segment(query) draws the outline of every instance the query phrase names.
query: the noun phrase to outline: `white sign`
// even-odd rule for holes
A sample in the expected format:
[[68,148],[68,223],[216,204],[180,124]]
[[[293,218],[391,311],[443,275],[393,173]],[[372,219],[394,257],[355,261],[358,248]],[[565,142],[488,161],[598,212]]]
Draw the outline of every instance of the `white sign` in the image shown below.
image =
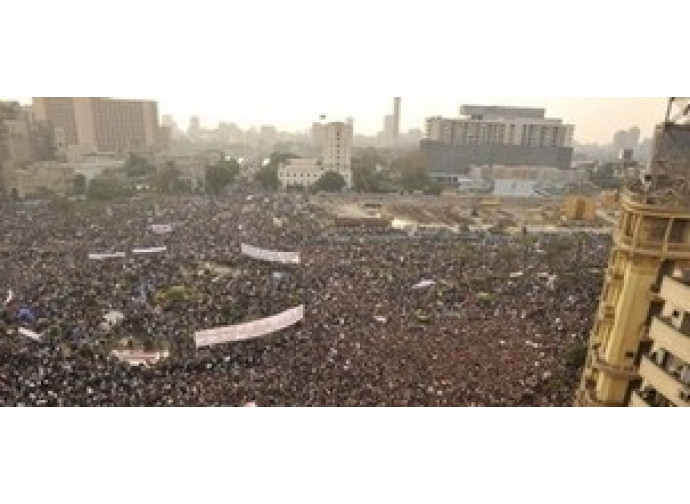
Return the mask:
[[262,249],[248,245],[242,243],[241,248],[242,254],[255,259],[269,262],[285,264],[300,264],[300,253],[274,251]]
[[131,366],[137,367],[154,365],[160,361],[167,358],[169,356],[168,352],[145,352],[121,350],[116,350],[112,352],[115,357],[122,361],[127,363]]
[[91,260],[100,260],[117,259],[126,258],[126,253],[122,252],[117,253],[105,253],[107,254],[93,253],[89,254],[88,257]]
[[18,330],[19,334],[35,341],[40,341],[42,336],[30,330],[23,328],[19,328]]
[[411,288],[414,290],[419,290],[428,288],[433,286],[436,285],[436,282],[432,280],[423,280]]
[[197,332],[194,337],[197,348],[209,347],[227,343],[245,341],[269,335],[283,330],[296,324],[304,319],[304,306],[302,305],[271,317],[243,324]]
[[136,249],[132,250],[132,254],[137,255],[154,254],[163,253],[167,251],[167,247],[163,246],[165,247],[158,247],[142,249]]
[[170,224],[162,225],[155,225],[155,224],[150,226],[151,231],[155,234],[160,235],[168,234],[172,233],[174,227]]

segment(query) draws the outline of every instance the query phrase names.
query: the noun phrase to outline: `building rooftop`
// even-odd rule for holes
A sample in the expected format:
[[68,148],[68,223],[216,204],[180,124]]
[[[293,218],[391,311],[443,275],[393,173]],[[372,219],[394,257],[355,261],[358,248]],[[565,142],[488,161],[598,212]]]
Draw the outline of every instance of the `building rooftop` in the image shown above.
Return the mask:
[[519,118],[538,119],[546,119],[546,109],[542,108],[520,107],[493,106],[475,105],[463,105],[460,109],[460,116],[478,116],[484,118],[494,118],[515,119]]

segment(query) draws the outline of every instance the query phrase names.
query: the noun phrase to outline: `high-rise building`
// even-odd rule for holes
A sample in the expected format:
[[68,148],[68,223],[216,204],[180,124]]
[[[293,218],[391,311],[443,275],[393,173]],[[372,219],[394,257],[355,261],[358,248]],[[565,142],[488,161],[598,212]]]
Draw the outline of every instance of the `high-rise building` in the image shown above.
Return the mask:
[[593,329],[582,382],[575,403],[582,406],[690,406],[690,234],[690,125],[671,121],[669,115],[666,122],[656,129],[654,153],[650,170],[641,179],[628,184],[621,197],[621,215],[619,224],[614,233],[614,241],[600,304]]
[[201,128],[200,119],[198,116],[191,116],[188,129],[188,136],[195,138],[199,136],[201,132]]
[[397,96],[394,100],[393,128],[392,132],[393,138],[393,145],[396,146],[398,145],[401,128],[401,98]]
[[157,103],[153,101],[110,99],[111,98],[79,97],[77,98],[33,98],[33,110],[37,119],[50,121],[64,132],[65,140],[74,153],[110,152],[117,153],[154,151],[159,150],[161,137]]
[[323,133],[323,152],[322,161],[324,170],[338,172],[346,181],[347,187],[351,188],[353,183],[352,170],[352,160],[353,132],[352,127],[345,123],[339,122],[335,122],[324,125]]
[[466,106],[460,108],[460,118],[454,119],[435,117],[427,119],[426,138],[421,141],[421,149],[428,157],[431,174],[437,176],[467,174],[471,166],[488,165],[517,166],[538,166],[565,169],[572,168],[574,126],[563,124],[562,120],[546,118],[546,109],[504,107]]

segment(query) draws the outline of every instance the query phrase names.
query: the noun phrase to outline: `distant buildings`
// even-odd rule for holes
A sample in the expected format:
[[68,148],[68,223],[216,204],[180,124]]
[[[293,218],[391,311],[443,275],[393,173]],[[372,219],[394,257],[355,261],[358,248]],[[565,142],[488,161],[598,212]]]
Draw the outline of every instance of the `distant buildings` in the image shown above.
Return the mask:
[[74,188],[74,179],[75,173],[74,166],[68,163],[60,163],[53,161],[47,161],[33,164],[23,168],[14,170],[10,181],[11,193],[15,199],[23,199],[33,196],[39,196],[43,192],[65,197],[72,193]]
[[171,131],[167,128],[160,128],[157,103],[153,101],[128,100],[88,97],[66,98],[54,98],[33,98],[33,112],[37,120],[47,120],[64,132],[69,159],[76,159],[92,153],[105,153],[154,152],[170,149]]
[[[16,102],[0,102],[0,196],[13,195],[18,198],[20,192],[31,193],[33,188],[41,185],[47,189],[60,192],[63,185],[59,180],[53,180],[46,176],[46,164],[64,160],[66,151],[65,136],[63,130],[44,120],[37,120],[31,109]],[[44,162],[40,172],[34,169],[34,163]],[[27,187],[26,191],[20,189]]]
[[312,142],[320,144],[322,149],[320,158],[300,158],[292,159],[282,164],[279,168],[278,176],[283,187],[300,186],[308,189],[322,177],[326,172],[335,172],[341,175],[350,189],[353,185],[352,164],[353,130],[351,123],[333,122],[328,124],[320,123],[314,123],[312,130]]
[[461,118],[453,119],[434,117],[427,119],[426,137],[421,143],[421,149],[428,158],[431,176],[446,177],[450,174],[467,174],[472,166],[493,165],[546,167],[564,169],[570,169],[572,164],[574,126],[563,124],[562,120],[545,118],[546,109],[527,108],[472,106],[462,106],[460,112]]
[[401,122],[401,98],[397,96],[394,100],[394,109],[392,131],[393,141],[393,145],[397,146],[399,141]]
[[382,147],[396,147],[400,145],[401,121],[401,98],[394,98],[393,111],[393,115],[386,115],[384,118],[383,132],[379,135],[379,140]]
[[188,130],[187,132],[190,137],[194,139],[198,138],[201,134],[201,129],[200,120],[198,116],[192,116],[190,119]]

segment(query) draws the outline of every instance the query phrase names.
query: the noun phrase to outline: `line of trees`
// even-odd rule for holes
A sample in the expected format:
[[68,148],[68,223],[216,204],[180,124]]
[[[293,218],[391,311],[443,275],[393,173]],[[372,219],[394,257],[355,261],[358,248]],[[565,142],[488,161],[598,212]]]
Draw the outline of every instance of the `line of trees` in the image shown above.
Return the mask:
[[[153,191],[165,194],[184,194],[194,192],[192,182],[184,177],[181,171],[172,160],[158,168],[147,158],[132,153],[120,170],[104,174],[89,182],[83,175],[76,175],[74,182],[74,193],[98,200],[106,200],[129,196],[140,190]],[[422,192],[426,194],[441,194],[443,187],[429,178],[427,160],[422,153],[416,152],[405,154],[390,163],[377,149],[370,148],[362,151],[353,157],[352,168],[354,191],[371,193]],[[279,165],[297,156],[281,153],[274,153],[265,164],[256,171],[250,181],[240,181],[240,165],[238,161],[224,156],[218,161],[205,167],[203,186],[195,188],[213,195],[219,195],[234,185],[242,183],[259,190],[270,191],[280,190],[281,185],[278,175]],[[312,187],[313,191],[330,192],[341,192],[348,186],[343,176],[335,172],[327,172]],[[303,187],[288,188],[303,191]]]

